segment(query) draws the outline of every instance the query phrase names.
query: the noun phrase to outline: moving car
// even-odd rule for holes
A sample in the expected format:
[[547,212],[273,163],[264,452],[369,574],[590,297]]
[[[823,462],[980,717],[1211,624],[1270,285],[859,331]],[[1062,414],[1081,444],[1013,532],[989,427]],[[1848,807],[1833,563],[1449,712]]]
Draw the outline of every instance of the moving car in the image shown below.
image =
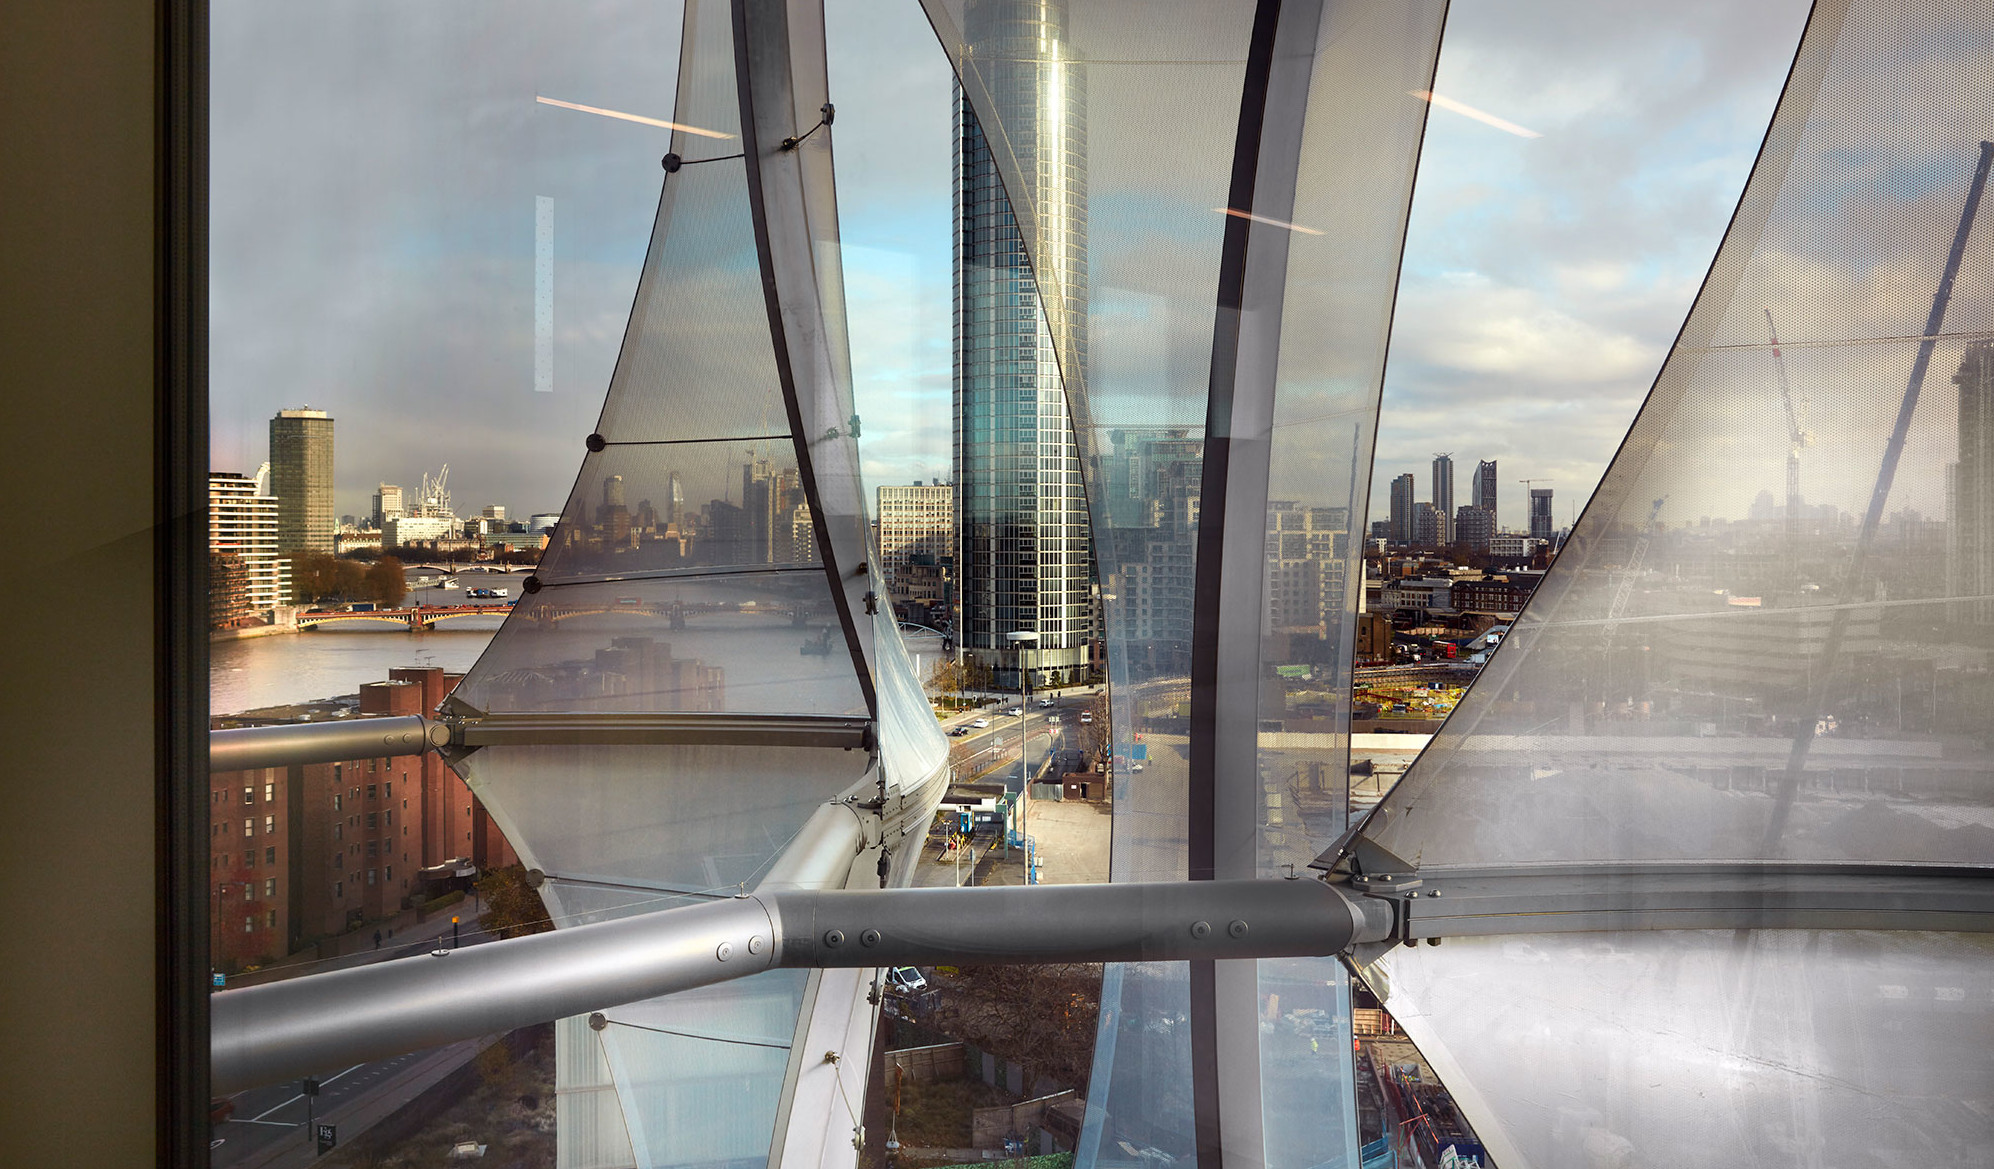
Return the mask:
[[969,724],[971,727],[979,729],[986,728],[991,725],[989,719],[984,717],[980,717],[975,719]]
[[891,988],[907,994],[917,993],[928,989],[928,984],[924,976],[915,967],[895,967],[888,970],[887,981]]
[[1091,724],[1094,720],[1093,715],[1091,711],[1083,711],[1080,716],[1080,722],[1084,724]]
[[505,598],[509,591],[505,588],[494,588],[478,587],[465,590],[466,596],[471,598],[486,599]]

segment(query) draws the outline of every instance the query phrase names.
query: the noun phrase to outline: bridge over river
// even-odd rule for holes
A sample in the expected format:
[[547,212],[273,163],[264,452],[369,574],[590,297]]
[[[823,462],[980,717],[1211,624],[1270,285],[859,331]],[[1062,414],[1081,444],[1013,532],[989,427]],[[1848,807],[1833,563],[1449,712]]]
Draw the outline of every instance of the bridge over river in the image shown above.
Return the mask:
[[458,605],[418,605],[410,608],[351,611],[304,611],[296,616],[296,625],[302,631],[334,623],[358,621],[373,621],[399,624],[416,631],[431,629],[440,621],[462,617],[495,615],[504,616],[511,610],[507,603]]

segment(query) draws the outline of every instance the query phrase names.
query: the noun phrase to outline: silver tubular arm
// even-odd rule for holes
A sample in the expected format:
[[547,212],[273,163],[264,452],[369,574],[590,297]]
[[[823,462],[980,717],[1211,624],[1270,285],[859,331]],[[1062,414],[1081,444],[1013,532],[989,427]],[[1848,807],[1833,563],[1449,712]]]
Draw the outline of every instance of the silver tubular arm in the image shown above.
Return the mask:
[[1302,879],[842,891],[785,891],[766,897],[781,940],[776,964],[791,967],[867,967],[932,964],[972,965],[1166,961],[1332,955],[1357,941],[1386,936],[1390,923],[1383,904],[1368,908],[1324,882]]
[[1093,885],[834,891],[782,889],[614,921],[220,993],[212,997],[213,1091],[220,1093],[747,976],[770,968],[1236,959],[1336,954],[1354,943],[1384,939],[1391,930],[1389,906],[1312,879]]
[[774,929],[765,906],[755,898],[734,898],[625,919],[314,975],[216,994],[211,997],[212,1092],[219,1094],[746,976],[772,966]]
[[271,767],[419,754],[449,744],[449,728],[419,716],[399,716],[215,730],[209,733],[211,772],[240,771]]

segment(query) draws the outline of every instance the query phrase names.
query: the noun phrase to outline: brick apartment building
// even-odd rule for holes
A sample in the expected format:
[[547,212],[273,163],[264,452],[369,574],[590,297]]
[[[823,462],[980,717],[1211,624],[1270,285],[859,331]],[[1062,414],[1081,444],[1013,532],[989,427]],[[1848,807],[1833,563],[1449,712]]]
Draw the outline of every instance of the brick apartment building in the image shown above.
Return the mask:
[[1534,576],[1499,577],[1476,580],[1462,580],[1454,583],[1452,591],[1452,607],[1457,611],[1515,615],[1534,591],[1538,579]]
[[[461,859],[480,869],[517,863],[516,854],[461,779],[432,752],[419,756],[364,759],[212,774],[210,779],[211,945],[216,966],[230,968],[285,956],[316,940],[398,912],[426,896],[421,870]],[[392,669],[389,680],[363,685],[360,695],[362,717],[431,713],[461,677],[435,668]]]

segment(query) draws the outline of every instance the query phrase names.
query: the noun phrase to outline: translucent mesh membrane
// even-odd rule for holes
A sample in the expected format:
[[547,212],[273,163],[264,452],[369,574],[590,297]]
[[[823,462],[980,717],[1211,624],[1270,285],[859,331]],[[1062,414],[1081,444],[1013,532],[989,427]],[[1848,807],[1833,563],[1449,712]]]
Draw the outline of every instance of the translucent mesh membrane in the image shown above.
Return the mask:
[[[1793,861],[1985,866],[1994,862],[1994,764],[1985,731],[1994,653],[1987,598],[1991,376],[1986,351],[1994,303],[1994,221],[1973,194],[1994,152],[1982,142],[1994,120],[1994,5],[1827,0],[1817,4],[1763,150],[1709,277],[1628,439],[1533,600],[1439,736],[1366,825],[1365,835],[1442,885],[1450,867],[1566,864],[1575,883],[1602,881],[1586,864]],[[1983,1165],[1994,1131],[1990,944],[1979,935],[1890,932],[1624,932],[1463,939],[1385,952],[1365,975],[1444,1079],[1501,1166],[1687,1165]]]
[[1984,1165],[1994,1103],[1994,944],[1984,935],[1901,932],[1760,931],[1747,933],[1658,931],[1449,939],[1442,947],[1396,948],[1378,962],[1387,1007],[1451,1090],[1499,1165],[1546,1167],[1697,1165],[1821,1167],[1825,1169]]
[[706,568],[822,564],[811,513],[791,440],[787,436],[765,441],[740,440],[642,445],[613,445],[587,460],[536,575],[543,584],[560,584],[577,579]]
[[1994,864],[1994,764],[1984,727],[1994,656],[1991,523],[1994,379],[1986,338],[1994,320],[1994,203],[1983,202],[1955,259],[1957,275],[1935,332],[1923,341],[1994,117],[1994,45],[1983,35],[1994,6],[1856,1],[1818,5],[1773,127],[1710,277],[1633,430],[1538,594],[1442,734],[1381,808],[1366,835],[1421,866],[1527,862],[1785,859]]
[[[1140,732],[1153,759],[1139,782],[1117,782],[1111,870],[1115,881],[1185,877],[1187,760],[1182,726],[1140,724],[1130,717],[1131,700],[1171,704],[1187,698],[1194,540],[1191,508],[1156,514],[1169,504],[1149,474],[1125,484],[1124,508],[1108,510],[1098,471],[1104,457],[1123,456],[1172,425],[1193,440],[1174,446],[1177,502],[1197,492],[1223,215],[1251,15],[1250,3],[1121,5],[1081,2],[1059,5],[927,3],[986,139],[1035,282],[1049,345],[1057,357],[1093,513],[1092,535],[1108,638],[1116,748],[1125,757]],[[1103,985],[1102,1020],[1082,1160],[1126,1161],[1146,1147],[1180,1159],[1194,1156],[1187,970],[1181,966],[1111,967]],[[1136,576],[1153,613],[1141,626],[1122,623],[1119,607],[1137,595]],[[1155,149],[1163,142],[1202,144],[1178,166],[1158,166]],[[992,440],[1002,441],[1001,417],[992,418]]]
[[[1350,674],[1372,446],[1406,220],[1426,110],[1408,92],[1431,90],[1445,4],[1324,4],[1308,103],[1288,234],[1268,473],[1258,678],[1258,876],[1302,870],[1347,827]],[[1358,1148],[1348,981],[1337,959],[1267,960],[1259,963],[1259,1012],[1275,1024],[1260,1037],[1263,1127],[1268,1165],[1357,1163]]]
[[[687,4],[675,121],[686,128],[673,133],[671,149],[689,164],[666,178],[647,259],[597,432],[612,442],[732,438],[745,435],[790,433],[770,340],[744,160],[711,161],[742,152],[730,15],[725,6],[697,1]],[[652,278],[655,272],[670,272],[671,279]]]
[[[823,320],[784,319],[792,354],[816,355],[832,368],[798,370],[796,410],[783,397],[750,196],[742,142],[730,5],[716,0],[688,3],[672,147],[683,165],[666,174],[649,252],[596,436],[528,592],[453,697],[474,715],[675,716],[678,735],[697,737],[700,715],[873,715],[825,562],[836,552],[847,567],[865,556],[827,153],[811,196],[806,262],[818,277]],[[556,925],[569,926],[735,894],[767,874],[819,805],[866,783],[875,758],[866,750],[698,745],[484,747],[458,765],[531,869]],[[807,993],[810,975],[782,970],[708,990],[625,1005],[557,1025],[557,1101],[563,1166],[759,1165],[770,1157],[777,1131],[846,1132],[843,1101],[822,1094],[789,1096],[792,1042],[823,1012],[872,1018],[862,983],[836,1003]],[[888,612],[861,640],[873,641],[880,766],[902,791],[940,796],[947,751]],[[822,92],[821,30],[790,23],[797,93]],[[774,269],[797,261],[771,232]],[[791,414],[799,414],[811,459],[804,461]],[[868,1066],[862,1042],[848,1048],[855,1067]]]
[[[667,909],[751,889],[794,837],[816,805],[857,784],[867,768],[865,753],[786,748],[692,746],[486,747],[459,766],[529,866],[546,874],[541,895],[558,927]],[[606,1009],[600,1031],[578,1018],[560,1022],[557,1107],[564,1164],[670,1165],[760,1160],[768,1154],[806,977],[801,971],[776,971],[722,986]]]
[[[958,265],[1028,263],[1043,308],[958,298],[959,368],[959,397],[1016,362],[1057,360],[1084,470],[1109,652],[1118,763],[1112,869],[1114,880],[1181,880],[1188,876],[1191,666],[1196,557],[1221,255],[1254,4],[954,3],[933,0],[925,5],[956,67],[1006,199],[988,233],[959,221]],[[1341,779],[1346,769],[1348,627],[1355,603],[1350,516],[1363,510],[1356,467],[1368,456],[1407,200],[1424,108],[1407,92],[1429,87],[1442,4],[1391,7],[1325,4],[1317,33],[1293,215],[1276,216],[1273,230],[1288,231],[1287,309],[1241,327],[1248,361],[1272,369],[1272,483],[1262,647],[1263,758],[1261,772],[1218,776],[1261,807],[1261,872],[1310,859],[1342,826]],[[1161,965],[1110,968],[1082,1159],[1090,1162],[1193,1157],[1188,971]],[[1286,1165],[1353,1155],[1347,1042],[1309,1045],[1289,1016],[1345,1015],[1347,989],[1336,963],[1267,963],[1261,970],[1260,1014],[1279,1023],[1262,1044],[1266,1156]],[[1045,426],[1032,401],[958,424],[965,458],[987,458],[1027,420]],[[1043,476],[1057,461],[1032,468],[1039,538],[1047,538]],[[958,174],[959,185],[983,189],[987,175]]]
[[[825,752],[809,748],[690,745],[682,746],[547,746],[484,748],[470,756],[459,770],[520,850],[523,862],[555,881],[564,914],[629,913],[667,907],[675,894],[728,895],[757,881],[817,805],[857,783],[866,771],[864,752]],[[609,900],[599,891],[578,902],[569,882],[624,890]]]
[[[665,176],[652,242],[594,443],[535,574],[543,589],[522,600],[455,696],[480,712],[721,712],[849,714],[867,707],[818,544],[822,517],[814,513],[777,372],[747,182],[741,139],[730,13],[725,4],[701,1],[687,7],[672,148],[684,165]],[[817,445],[851,445],[842,433]]]
[[729,574],[695,573],[631,580],[551,586],[518,602],[504,627],[455,695],[485,712],[664,712],[864,714],[865,704],[820,570],[744,571]]

